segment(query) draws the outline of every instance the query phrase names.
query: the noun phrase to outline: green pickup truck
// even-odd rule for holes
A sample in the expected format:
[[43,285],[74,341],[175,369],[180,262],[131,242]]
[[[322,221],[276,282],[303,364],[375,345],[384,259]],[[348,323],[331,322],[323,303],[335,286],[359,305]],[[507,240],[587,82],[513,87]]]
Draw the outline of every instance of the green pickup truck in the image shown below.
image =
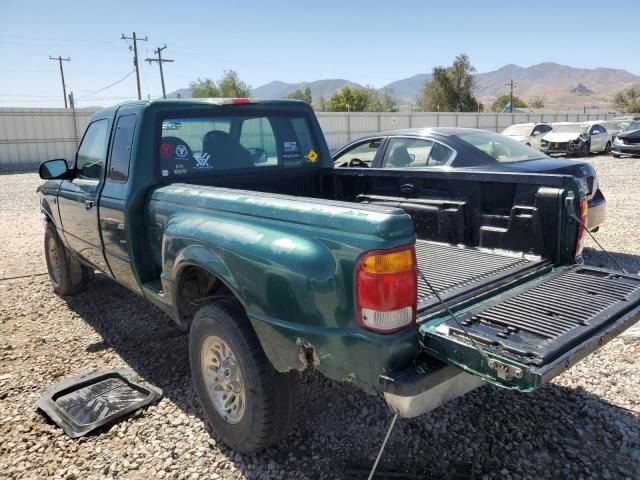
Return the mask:
[[46,261],[55,293],[68,296],[84,288],[97,270],[158,306],[189,334],[189,356],[194,385],[206,417],[221,440],[240,452],[253,452],[284,438],[294,422],[298,373],[311,368],[336,381],[349,382],[383,398],[392,410],[404,417],[417,416],[486,383],[528,393],[564,371],[635,322],[640,315],[640,277],[581,265],[587,200],[572,176],[530,174],[333,168],[331,157],[315,115],[306,103],[294,101],[261,101],[240,98],[135,102],[97,112],[87,129],[71,166],[59,158],[41,164],[40,207],[46,219],[45,243]]

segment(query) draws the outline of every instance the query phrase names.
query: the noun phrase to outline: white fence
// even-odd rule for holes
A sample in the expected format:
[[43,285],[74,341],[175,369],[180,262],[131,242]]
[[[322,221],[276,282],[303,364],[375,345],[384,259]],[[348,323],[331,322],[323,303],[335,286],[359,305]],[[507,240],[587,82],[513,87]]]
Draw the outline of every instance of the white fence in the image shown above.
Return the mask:
[[[43,160],[55,158],[73,159],[77,144],[94,112],[86,110],[56,109],[22,109],[0,108],[0,170],[20,170],[36,168]],[[613,118],[614,114],[584,114],[561,112],[531,113],[472,113],[438,112],[358,113],[318,112],[317,115],[330,149],[334,149],[358,137],[386,130],[426,127],[468,127],[499,131],[514,123],[546,121],[544,122],[602,120]]]

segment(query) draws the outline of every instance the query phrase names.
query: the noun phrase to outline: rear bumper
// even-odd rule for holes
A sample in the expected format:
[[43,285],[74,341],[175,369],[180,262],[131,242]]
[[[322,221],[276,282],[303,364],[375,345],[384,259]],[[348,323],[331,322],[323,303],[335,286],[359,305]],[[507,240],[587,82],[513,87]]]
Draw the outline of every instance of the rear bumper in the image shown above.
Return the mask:
[[387,404],[393,411],[402,417],[409,418],[416,417],[434,409],[485,384],[481,379],[467,373],[456,367],[451,366],[429,357],[424,363],[390,375],[383,375],[379,377],[380,386]]

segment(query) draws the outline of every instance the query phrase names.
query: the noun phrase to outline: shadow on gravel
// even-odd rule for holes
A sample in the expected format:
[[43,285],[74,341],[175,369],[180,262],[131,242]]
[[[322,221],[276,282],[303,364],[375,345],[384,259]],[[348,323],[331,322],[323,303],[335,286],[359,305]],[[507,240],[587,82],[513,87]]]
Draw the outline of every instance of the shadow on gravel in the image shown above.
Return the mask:
[[[531,394],[520,394],[492,387],[484,387],[444,406],[432,413],[415,419],[399,419],[378,469],[388,474],[375,478],[480,478],[484,475],[505,478],[505,470],[514,478],[574,478],[582,476],[601,478],[640,478],[640,420],[636,414],[613,405],[579,387],[571,388],[550,384]],[[101,335],[102,340],[87,347],[87,352],[100,352],[111,348],[143,379],[161,388],[165,396],[184,412],[204,420],[191,384],[188,359],[188,336],[177,329],[170,318],[145,300],[102,276],[98,276],[85,293],[65,299],[70,308]],[[281,462],[284,466],[308,473],[310,478],[320,478],[314,472],[330,472],[330,478],[359,479],[367,476],[392,415],[380,399],[368,396],[351,386],[333,382],[312,374],[305,377],[304,416],[291,438],[256,457]],[[233,462],[235,454],[224,447],[221,451]],[[637,256],[626,255],[626,263],[639,261]]]
[[615,262],[607,255],[602,250],[586,247],[583,252],[583,257],[586,264],[603,268],[607,268],[616,270],[620,270],[615,261],[624,269],[629,273],[637,275],[640,271],[640,255],[635,255],[617,252],[608,252]]

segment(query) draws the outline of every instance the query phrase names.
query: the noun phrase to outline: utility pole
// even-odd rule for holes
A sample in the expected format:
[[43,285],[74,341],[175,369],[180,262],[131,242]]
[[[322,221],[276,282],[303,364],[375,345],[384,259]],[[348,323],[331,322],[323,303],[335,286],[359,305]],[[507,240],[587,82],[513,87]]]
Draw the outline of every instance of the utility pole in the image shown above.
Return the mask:
[[137,41],[148,41],[148,37],[140,38],[136,37],[136,33],[134,31],[132,37],[128,37],[122,34],[121,39],[126,40],[133,40],[133,48],[129,47],[134,53],[134,65],[136,70],[137,86],[138,100],[141,100],[141,92],[140,77],[138,60]]
[[505,85],[510,86],[510,113],[513,113],[513,89],[517,86],[518,82],[516,82],[512,79],[510,82],[506,82]]
[[150,64],[153,62],[158,62],[160,74],[162,89],[163,98],[166,99],[165,85],[164,81],[163,70],[163,65],[162,67],[163,62],[175,62],[171,59],[162,59],[161,52],[167,48],[166,44],[162,47],[158,47],[154,52],[158,57],[157,59],[151,58],[147,58],[146,61]]
[[53,58],[50,54],[49,59],[51,60],[55,60],[59,62],[59,65],[61,77],[62,82],[63,94],[65,109],[68,108],[67,101],[66,87],[65,84],[64,73],[62,63],[64,61],[70,61],[70,57],[64,58],[60,57],[62,56],[54,57]]

